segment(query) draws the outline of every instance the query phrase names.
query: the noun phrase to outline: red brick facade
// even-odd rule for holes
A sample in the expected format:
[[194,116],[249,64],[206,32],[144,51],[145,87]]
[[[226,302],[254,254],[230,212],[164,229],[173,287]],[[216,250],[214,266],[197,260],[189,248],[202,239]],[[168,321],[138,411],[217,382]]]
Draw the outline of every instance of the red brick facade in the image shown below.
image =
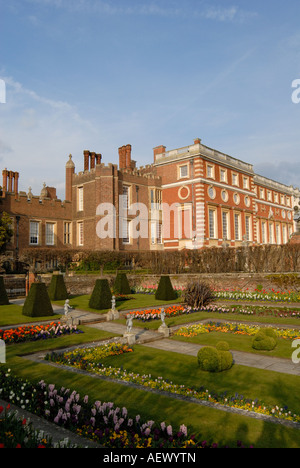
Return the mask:
[[[3,173],[2,209],[12,217],[14,236],[8,249],[15,259],[27,247],[39,247],[96,250],[113,250],[190,249],[225,245],[234,247],[244,245],[283,244],[291,240],[296,243],[299,236],[295,236],[294,208],[299,202],[299,189],[287,186],[255,174],[252,165],[202,145],[201,140],[196,138],[193,145],[169,151],[163,146],[154,147],[154,163],[138,169],[131,157],[132,149],[130,144],[119,148],[119,165],[103,163],[101,154],[84,150],[83,155],[83,171],[76,173],[71,154],[65,166],[65,201],[57,199],[55,188],[43,186],[40,196],[33,196],[30,189],[27,193],[18,191],[19,174],[5,169]],[[146,211],[134,209],[136,203],[142,204]],[[140,232],[140,236],[134,236],[133,232]],[[126,211],[132,204],[133,211]]]

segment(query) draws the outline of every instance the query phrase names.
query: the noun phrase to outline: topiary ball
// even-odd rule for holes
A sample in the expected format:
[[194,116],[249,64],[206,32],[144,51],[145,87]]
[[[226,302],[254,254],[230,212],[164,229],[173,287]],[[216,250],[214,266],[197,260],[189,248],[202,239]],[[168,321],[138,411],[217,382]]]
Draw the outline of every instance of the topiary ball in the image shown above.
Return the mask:
[[209,346],[200,349],[197,356],[199,366],[202,370],[210,372],[219,372],[221,363],[220,362],[220,358],[218,350],[216,348]]
[[269,330],[266,334],[264,330],[260,330],[255,336],[252,343],[252,348],[256,350],[264,350],[269,351],[274,350],[277,344],[277,340],[273,337],[267,335],[271,334]]
[[216,348],[220,351],[229,351],[229,345],[228,343],[224,341],[221,341],[216,344]]

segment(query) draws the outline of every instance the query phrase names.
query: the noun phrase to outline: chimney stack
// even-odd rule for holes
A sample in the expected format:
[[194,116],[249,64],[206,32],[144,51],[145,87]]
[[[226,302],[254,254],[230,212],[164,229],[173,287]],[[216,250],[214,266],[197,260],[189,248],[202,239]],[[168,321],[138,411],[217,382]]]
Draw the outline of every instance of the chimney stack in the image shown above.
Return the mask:
[[84,150],[83,155],[84,153],[84,171],[88,171],[89,170],[89,166],[90,152],[89,150]]
[[126,168],[132,169],[131,164],[131,149],[132,149],[131,145],[127,144],[129,145],[126,145],[125,149],[126,159]]
[[121,169],[125,169],[126,167],[126,152],[125,146],[123,146],[119,148],[119,168]]

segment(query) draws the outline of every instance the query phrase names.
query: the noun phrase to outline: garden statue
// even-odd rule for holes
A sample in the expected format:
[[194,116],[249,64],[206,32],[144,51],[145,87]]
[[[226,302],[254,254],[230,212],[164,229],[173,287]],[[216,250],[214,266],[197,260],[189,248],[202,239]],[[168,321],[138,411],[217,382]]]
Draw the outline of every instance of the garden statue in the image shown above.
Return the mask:
[[170,330],[168,326],[166,325],[165,320],[166,315],[165,313],[165,309],[163,308],[162,307],[160,316],[162,323],[159,328],[158,331],[159,333],[163,333],[164,336],[167,337],[170,335]]
[[112,302],[111,300],[112,304],[112,311],[115,311],[116,301],[115,296],[112,296]]
[[131,333],[133,325],[133,318],[130,314],[129,316],[128,314],[126,322],[127,329],[127,333]]
[[67,316],[70,309],[73,309],[73,307],[69,305],[69,301],[68,298],[65,302],[64,306],[64,310],[65,316]]

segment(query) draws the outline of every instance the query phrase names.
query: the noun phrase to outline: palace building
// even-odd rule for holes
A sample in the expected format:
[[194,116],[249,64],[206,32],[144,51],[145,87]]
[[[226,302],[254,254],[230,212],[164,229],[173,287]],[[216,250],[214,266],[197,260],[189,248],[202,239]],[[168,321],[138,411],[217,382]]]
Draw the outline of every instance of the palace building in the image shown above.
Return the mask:
[[200,249],[206,247],[237,247],[244,245],[284,244],[299,237],[295,236],[294,207],[299,205],[300,189],[285,185],[256,174],[252,165],[203,145],[200,139],[195,139],[192,145],[168,151],[164,146],[154,147],[153,163],[139,169],[132,157],[132,145],[126,145],[119,148],[119,164],[103,163],[101,154],[84,150],[83,155],[83,170],[76,173],[71,154],[65,166],[65,200],[58,200],[55,187],[43,186],[39,195],[32,195],[30,187],[27,193],[18,190],[19,173],[3,169],[2,198],[1,208],[12,218],[13,237],[8,249],[12,257],[17,259],[25,248],[36,247],[73,249],[130,251]]

